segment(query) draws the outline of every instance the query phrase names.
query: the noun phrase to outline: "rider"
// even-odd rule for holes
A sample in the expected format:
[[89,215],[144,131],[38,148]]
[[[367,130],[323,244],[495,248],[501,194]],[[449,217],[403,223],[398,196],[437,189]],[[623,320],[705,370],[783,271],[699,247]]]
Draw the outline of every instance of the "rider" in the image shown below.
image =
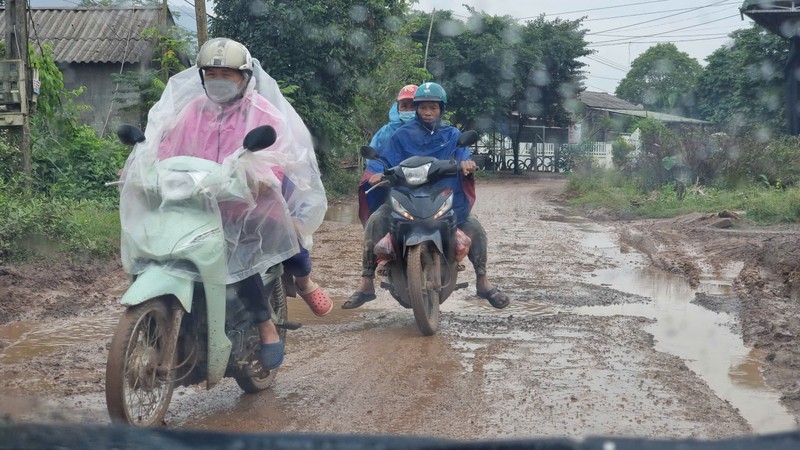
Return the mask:
[[[281,95],[274,80],[266,74],[244,45],[227,38],[215,38],[206,42],[199,51],[197,59],[199,74],[181,84],[174,82],[148,116],[148,126],[152,123],[161,142],[158,149],[158,159],[183,155],[204,158],[223,164],[233,164],[228,157],[241,148],[245,133],[261,125],[270,125],[276,130],[277,138],[274,144],[264,151],[245,154],[240,158],[254,197],[249,202],[240,200],[235,204],[220,203],[228,249],[229,271],[227,282],[259,277],[268,266],[282,261],[285,272],[294,276],[298,292],[315,314],[320,316],[330,313],[333,302],[310,277],[311,263],[309,251],[312,242],[311,235],[322,222],[327,203],[309,133],[294,110]],[[284,355],[284,345],[268,312],[265,299],[252,307],[257,318],[261,343],[260,362],[265,369],[271,370],[281,365]],[[294,242],[274,243],[279,235],[270,225],[272,219],[285,212],[292,216]],[[271,199],[273,188],[280,191],[283,200],[277,208]],[[182,73],[170,81],[185,78]]]
[[[413,102],[414,95],[417,89],[417,85],[406,85],[398,93],[397,100],[391,107],[388,114],[390,121],[380,128],[373,137],[369,145],[377,149],[393,135],[395,131],[405,124],[413,121],[416,114]],[[376,189],[366,194],[369,187],[368,181],[373,175],[382,173],[383,167],[379,161],[367,160],[366,169],[359,183],[359,217],[364,227],[368,218],[373,213],[383,204],[386,198],[387,189]]]
[[[418,87],[413,100],[416,112],[416,120],[399,128],[379,151],[391,168],[405,159],[417,155],[448,159],[453,157],[461,163],[462,170],[458,178],[445,179],[453,191],[453,209],[456,214],[458,227],[471,238],[472,242],[468,255],[476,274],[476,295],[485,299],[495,308],[506,308],[510,302],[506,294],[489,282],[486,274],[487,252],[487,239],[485,231],[475,215],[470,213],[475,200],[474,178],[468,175],[478,170],[475,162],[469,159],[469,149],[458,146],[457,141],[461,133],[457,128],[441,123],[447,102],[446,91],[438,83],[424,83]],[[374,277],[377,261],[373,251],[374,245],[390,230],[391,205],[385,204],[369,217],[365,227],[365,236],[362,257],[362,274],[360,286],[341,307],[345,309],[358,308],[366,302],[375,299]],[[373,185],[380,181],[380,174],[374,174],[368,182]]]

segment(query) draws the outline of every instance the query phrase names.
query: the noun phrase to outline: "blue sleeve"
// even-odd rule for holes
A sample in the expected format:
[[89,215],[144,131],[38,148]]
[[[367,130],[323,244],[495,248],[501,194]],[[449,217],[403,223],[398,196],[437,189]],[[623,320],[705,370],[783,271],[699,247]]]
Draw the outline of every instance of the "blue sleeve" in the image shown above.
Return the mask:
[[401,129],[395,132],[383,145],[380,150],[381,155],[388,163],[390,168],[399,164],[403,159],[404,150],[403,142],[404,134],[401,127]]
[[469,160],[471,156],[471,152],[469,148],[467,147],[460,147],[456,149],[455,154],[455,159],[458,161],[462,161]]
[[370,142],[370,146],[374,148],[379,149],[384,142],[392,135],[394,130],[392,128],[389,124],[386,124],[377,131]]

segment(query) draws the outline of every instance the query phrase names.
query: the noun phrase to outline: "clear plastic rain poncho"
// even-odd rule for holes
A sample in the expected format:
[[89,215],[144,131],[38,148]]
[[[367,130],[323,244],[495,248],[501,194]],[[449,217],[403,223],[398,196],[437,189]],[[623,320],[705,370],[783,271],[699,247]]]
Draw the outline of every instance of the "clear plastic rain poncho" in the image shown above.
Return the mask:
[[[149,112],[144,141],[134,147],[123,172],[120,208],[122,232],[121,255],[124,269],[131,274],[141,273],[150,263],[146,249],[153,246],[153,232],[146,230],[160,212],[175,222],[176,211],[200,208],[221,218],[226,245],[227,273],[206,281],[232,283],[264,270],[298,253],[300,244],[310,251],[312,247],[312,234],[323,221],[327,202],[309,132],[300,117],[280,92],[277,83],[253,59],[254,72],[242,98],[226,105],[215,104],[206,96],[196,67],[185,70],[170,79],[161,98]],[[182,167],[202,168],[207,172],[217,172],[217,178],[229,180],[223,185],[203,186],[203,194],[194,196],[184,204],[171,193],[167,199],[160,189],[173,178],[181,176],[174,171],[176,164]],[[257,152],[243,151],[242,142],[247,132],[261,125],[272,125],[278,137],[272,146]],[[192,265],[177,261],[173,263],[159,263],[172,273],[198,280],[200,275]],[[197,214],[186,213],[186,220],[196,220]],[[205,177],[189,170],[196,181]]]

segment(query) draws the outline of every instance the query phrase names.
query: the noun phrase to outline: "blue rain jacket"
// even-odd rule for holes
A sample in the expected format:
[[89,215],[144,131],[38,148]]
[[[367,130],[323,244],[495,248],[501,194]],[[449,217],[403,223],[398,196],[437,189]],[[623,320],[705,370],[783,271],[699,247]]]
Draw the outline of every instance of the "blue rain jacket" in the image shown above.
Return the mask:
[[[470,148],[457,147],[457,140],[461,134],[457,128],[437,122],[433,128],[433,132],[418,116],[415,121],[406,124],[397,129],[388,141],[379,150],[382,157],[388,161],[390,167],[396,166],[402,161],[412,156],[430,156],[440,159],[449,159],[454,156],[458,162],[470,159]],[[474,180],[472,176],[464,177],[460,171],[458,177],[448,178],[441,180],[436,184],[449,186],[453,192],[453,207],[459,225],[467,219],[475,200]]]

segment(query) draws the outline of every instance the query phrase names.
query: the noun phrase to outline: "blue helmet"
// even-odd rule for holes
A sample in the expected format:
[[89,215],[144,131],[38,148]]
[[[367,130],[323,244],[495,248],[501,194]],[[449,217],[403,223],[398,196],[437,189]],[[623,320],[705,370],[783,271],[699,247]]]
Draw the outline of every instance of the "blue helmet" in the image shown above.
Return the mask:
[[439,102],[442,112],[444,111],[447,101],[447,96],[443,87],[437,83],[427,82],[419,86],[414,96],[414,100],[415,107],[419,102],[432,101]]

